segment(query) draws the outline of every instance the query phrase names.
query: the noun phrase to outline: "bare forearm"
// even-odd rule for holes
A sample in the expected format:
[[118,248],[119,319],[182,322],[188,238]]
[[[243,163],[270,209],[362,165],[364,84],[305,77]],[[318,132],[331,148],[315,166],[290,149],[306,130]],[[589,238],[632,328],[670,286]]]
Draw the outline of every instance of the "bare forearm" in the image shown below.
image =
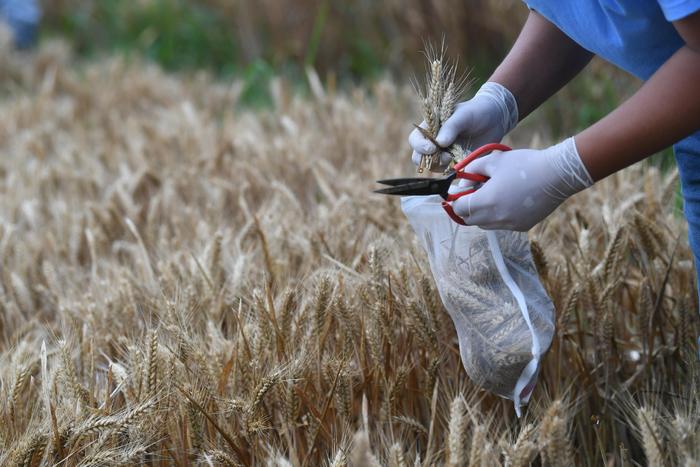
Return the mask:
[[582,160],[594,180],[599,180],[652,154],[669,146],[700,128],[700,53],[684,46],[666,62],[632,97],[607,116],[575,137],[576,145]]
[[538,13],[531,11],[521,33],[510,52],[493,74],[489,80],[502,84],[514,95],[518,104],[519,118],[525,117],[568,82],[585,67],[592,57],[591,53],[584,49]]

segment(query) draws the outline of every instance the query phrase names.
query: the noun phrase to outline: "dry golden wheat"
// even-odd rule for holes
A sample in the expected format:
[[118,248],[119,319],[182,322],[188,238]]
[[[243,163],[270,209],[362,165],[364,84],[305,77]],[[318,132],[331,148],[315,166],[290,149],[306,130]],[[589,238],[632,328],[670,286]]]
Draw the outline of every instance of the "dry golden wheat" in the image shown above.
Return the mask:
[[[346,465],[354,459],[360,464],[423,465],[446,464],[464,435],[464,455],[482,464],[524,465],[550,459],[558,449],[575,465],[599,465],[624,458],[642,465],[653,452],[636,413],[646,400],[656,411],[663,460],[688,464],[696,461],[699,419],[697,347],[698,322],[692,262],[681,217],[667,200],[673,190],[645,190],[645,185],[670,187],[672,176],[634,166],[569,201],[530,234],[542,250],[537,266],[559,313],[557,331],[521,429],[509,402],[480,391],[464,373],[452,322],[439,301],[427,262],[395,201],[371,195],[372,180],[412,170],[401,144],[416,112],[411,90],[381,80],[370,88],[332,94],[321,88],[311,100],[287,93],[288,86],[278,85],[275,113],[238,108],[239,85],[214,81],[206,76],[170,76],[148,64],[112,59],[86,64],[74,62],[64,46],[49,43],[30,57],[0,52],[0,328],[0,464],[75,465],[170,463],[180,465]],[[464,425],[450,416],[456,395],[464,399]],[[566,411],[550,400],[576,401]],[[479,298],[489,292],[473,287],[465,291]]]

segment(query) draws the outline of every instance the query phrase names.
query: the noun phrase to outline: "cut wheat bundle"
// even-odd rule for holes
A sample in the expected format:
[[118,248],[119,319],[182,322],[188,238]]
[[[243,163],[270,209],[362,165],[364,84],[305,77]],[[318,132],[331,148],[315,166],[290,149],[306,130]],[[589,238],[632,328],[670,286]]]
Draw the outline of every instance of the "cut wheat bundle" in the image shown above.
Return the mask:
[[468,74],[463,74],[458,71],[458,63],[454,63],[447,59],[444,43],[439,49],[428,45],[425,54],[428,62],[424,85],[422,86],[415,80],[414,87],[419,98],[424,124],[415,126],[427,139],[434,143],[437,149],[435,153],[422,156],[417,170],[420,174],[426,169],[430,171],[441,171],[464,158],[466,154],[465,148],[455,143],[446,148],[442,148],[435,140],[443,123],[452,115],[457,104],[469,88]]

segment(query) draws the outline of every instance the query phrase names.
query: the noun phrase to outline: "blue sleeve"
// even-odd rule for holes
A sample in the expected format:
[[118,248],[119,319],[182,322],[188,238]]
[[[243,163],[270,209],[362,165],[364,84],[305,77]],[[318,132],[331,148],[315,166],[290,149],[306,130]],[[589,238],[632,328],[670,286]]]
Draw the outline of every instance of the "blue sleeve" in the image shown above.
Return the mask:
[[666,19],[669,21],[675,21],[686,17],[700,10],[700,0],[657,0],[660,6]]
[[37,29],[41,14],[40,7],[36,0],[0,0],[0,22],[6,22],[12,29],[15,45],[20,48],[25,48],[30,46],[35,42],[37,34]]

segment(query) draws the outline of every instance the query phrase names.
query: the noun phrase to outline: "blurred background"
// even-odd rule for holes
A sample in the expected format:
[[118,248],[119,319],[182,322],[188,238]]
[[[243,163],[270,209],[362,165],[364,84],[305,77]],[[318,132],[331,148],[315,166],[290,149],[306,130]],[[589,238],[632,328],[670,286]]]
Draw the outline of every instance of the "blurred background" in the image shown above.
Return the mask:
[[[423,49],[426,43],[438,44],[444,39],[450,56],[458,59],[464,69],[468,69],[474,81],[473,89],[480,85],[508,51],[527,15],[527,8],[520,0],[358,0],[350,2],[341,0],[45,0],[39,4],[43,10],[38,42],[59,38],[68,42],[76,56],[86,59],[117,53],[133,58],[144,57],[171,71],[181,73],[208,72],[223,80],[239,79],[243,82],[242,105],[262,107],[270,106],[269,81],[280,75],[300,92],[306,92],[305,67],[313,67],[327,86],[346,88],[387,77],[398,83],[408,83],[412,77],[422,76],[424,65]],[[602,117],[639,86],[638,81],[600,61],[594,61],[583,74],[533,116],[539,128],[546,128],[547,139],[566,136]]]

